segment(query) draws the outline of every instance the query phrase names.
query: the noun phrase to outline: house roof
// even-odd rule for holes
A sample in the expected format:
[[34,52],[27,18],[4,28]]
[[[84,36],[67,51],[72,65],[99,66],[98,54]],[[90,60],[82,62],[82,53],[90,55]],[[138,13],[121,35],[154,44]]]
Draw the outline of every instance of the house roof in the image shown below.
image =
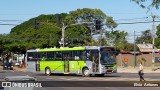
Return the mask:
[[[140,52],[152,52],[153,48],[153,45],[151,44],[137,44],[138,48],[139,48]],[[155,52],[159,52],[159,51],[154,45],[154,50]]]

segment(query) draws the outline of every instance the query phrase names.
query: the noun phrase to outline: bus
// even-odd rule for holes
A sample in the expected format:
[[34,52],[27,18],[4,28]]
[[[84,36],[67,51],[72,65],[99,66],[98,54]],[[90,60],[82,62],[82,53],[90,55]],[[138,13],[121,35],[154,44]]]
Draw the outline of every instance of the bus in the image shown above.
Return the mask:
[[27,50],[26,54],[26,58],[25,58],[27,66],[27,71],[32,72],[42,72],[46,74],[46,75],[50,75],[55,73],[60,74],[74,74],[81,75],[85,77],[93,75],[102,76],[103,76],[108,73],[115,73],[117,72],[116,55],[116,51],[113,47],[107,46],[85,46],[83,47],[73,47],[71,48],[67,47],[53,48],[35,49],[31,50]]

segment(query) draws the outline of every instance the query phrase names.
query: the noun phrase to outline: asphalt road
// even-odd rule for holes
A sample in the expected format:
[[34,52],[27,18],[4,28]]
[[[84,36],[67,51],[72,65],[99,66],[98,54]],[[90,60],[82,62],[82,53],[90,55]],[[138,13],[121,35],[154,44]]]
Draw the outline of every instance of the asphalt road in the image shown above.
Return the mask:
[[[110,87],[109,85],[112,85],[112,82],[111,84],[106,84],[108,85],[107,87],[96,87],[96,84],[94,83],[83,83],[85,84],[90,86],[88,87],[79,87],[80,85],[76,87],[63,87],[63,85],[60,87],[52,87],[38,88],[34,88],[34,90],[76,90],[74,89],[79,90],[160,90],[160,86],[158,87],[127,87],[127,85],[131,82],[139,82],[139,76],[137,74],[133,73],[134,74],[128,73],[119,73],[111,74],[107,74],[103,77],[94,77],[96,76],[88,77],[83,77],[79,75],[66,75],[60,74],[62,75],[56,75],[46,76],[43,74],[39,73],[23,72],[11,71],[7,70],[9,71],[0,71],[0,81],[4,81],[4,78],[7,76],[21,76],[28,75],[37,79],[37,81],[59,81],[63,82],[64,81],[68,81],[67,83],[69,83],[69,81],[80,81],[80,82],[87,81],[92,81],[97,83],[97,86],[99,83],[99,81],[109,81],[108,83],[111,81],[117,81],[116,85],[119,84],[119,85],[123,84],[124,81],[128,81],[124,83],[126,83],[126,87]],[[145,74],[144,77],[147,82],[152,81],[160,81],[160,75],[159,73],[157,73],[152,74]],[[74,83],[72,82],[72,86],[77,85],[77,83]],[[100,82],[101,83],[104,85],[102,82]],[[53,82],[49,83],[52,84],[52,83]],[[91,84],[93,85],[90,85]],[[82,85],[83,86],[83,84]]]

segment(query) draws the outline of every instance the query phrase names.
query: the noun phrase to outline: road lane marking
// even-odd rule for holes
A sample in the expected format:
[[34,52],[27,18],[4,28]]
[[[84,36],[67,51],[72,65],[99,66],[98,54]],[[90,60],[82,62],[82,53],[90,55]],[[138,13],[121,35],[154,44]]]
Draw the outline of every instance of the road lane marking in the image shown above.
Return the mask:
[[[113,78],[107,78],[103,77],[105,78],[90,77],[62,77],[60,78],[54,77],[52,78],[47,78],[45,79],[56,80],[61,80],[74,81],[139,81],[139,78],[122,78],[118,77],[117,79],[117,77]],[[160,79],[157,79],[145,78],[146,81],[159,81]]]
[[53,78],[45,78],[48,79],[55,79]]

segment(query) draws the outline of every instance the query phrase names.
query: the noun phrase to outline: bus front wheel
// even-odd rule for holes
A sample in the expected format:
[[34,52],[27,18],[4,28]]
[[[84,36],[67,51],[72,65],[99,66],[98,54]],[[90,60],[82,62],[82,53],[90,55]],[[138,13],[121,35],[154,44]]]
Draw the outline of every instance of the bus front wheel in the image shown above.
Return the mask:
[[51,71],[50,68],[47,67],[45,70],[45,73],[47,76],[51,75]]
[[82,76],[86,77],[90,76],[89,69],[88,68],[84,68],[82,74]]

